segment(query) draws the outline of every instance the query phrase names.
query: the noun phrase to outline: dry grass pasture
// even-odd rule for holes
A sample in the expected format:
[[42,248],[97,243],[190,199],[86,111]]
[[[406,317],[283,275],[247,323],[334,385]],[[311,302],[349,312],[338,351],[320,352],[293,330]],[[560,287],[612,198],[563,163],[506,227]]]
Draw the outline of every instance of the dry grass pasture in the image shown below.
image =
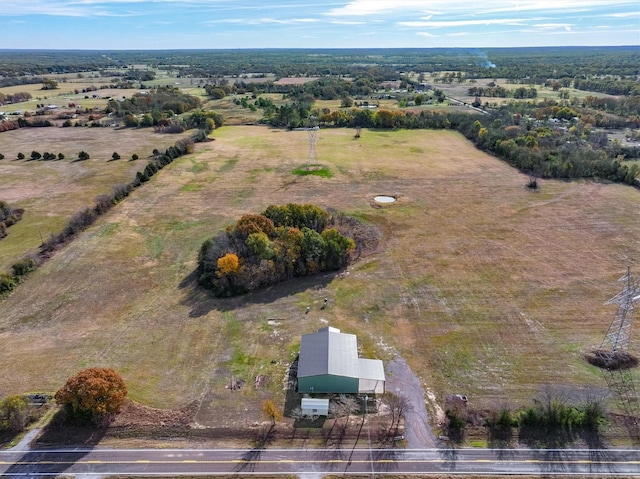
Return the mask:
[[[84,208],[94,206],[97,195],[111,193],[113,185],[130,182],[135,176],[135,172],[143,169],[154,148],[162,150],[174,144],[182,135],[169,135],[155,134],[152,129],[74,128],[45,127],[41,128],[24,128],[2,133],[2,152],[6,157],[0,161],[0,200],[7,202],[14,208],[25,208],[25,215],[23,220],[10,228],[9,235],[0,242],[0,271],[5,271],[17,259],[38,247],[50,233],[58,234],[70,217]],[[32,150],[40,152],[63,153],[66,159],[59,161],[29,161]],[[90,153],[90,159],[82,162],[75,161],[80,150]],[[114,150],[122,156],[120,160],[110,161]],[[136,161],[129,161],[134,152],[141,158]],[[27,157],[23,160],[16,160],[20,151]]]
[[[332,178],[292,175],[293,169],[307,162],[307,133],[249,126],[225,127],[214,132],[215,141],[197,146],[196,152],[175,161],[50,260],[0,305],[0,395],[35,390],[54,390],[79,369],[92,366],[111,366],[123,374],[133,399],[155,407],[173,407],[198,400],[198,422],[211,426],[260,420],[260,401],[268,397],[283,402],[287,367],[296,354],[300,335],[328,324],[359,335],[363,355],[388,360],[400,353],[439,400],[449,393],[465,393],[474,407],[489,406],[501,401],[526,402],[545,384],[605,386],[601,374],[582,359],[582,354],[600,343],[616,309],[602,304],[619,290],[616,281],[626,267],[640,264],[639,192],[626,186],[589,182],[541,181],[537,192],[526,188],[528,178],[502,162],[479,151],[454,131],[364,131],[358,141],[350,129],[321,130],[317,146],[318,161],[332,170]],[[378,226],[384,235],[381,251],[361,259],[340,274],[294,281],[242,297],[220,300],[196,288],[193,275],[201,242],[246,213],[289,202],[308,202],[339,209]],[[371,197],[380,194],[394,195],[400,200],[395,206],[375,207]],[[246,379],[248,386],[236,392],[224,388],[234,378]],[[51,175],[46,189],[63,189],[64,176]],[[255,391],[253,386],[256,374],[268,377],[266,388]],[[321,311],[322,298],[329,297],[329,307]]]

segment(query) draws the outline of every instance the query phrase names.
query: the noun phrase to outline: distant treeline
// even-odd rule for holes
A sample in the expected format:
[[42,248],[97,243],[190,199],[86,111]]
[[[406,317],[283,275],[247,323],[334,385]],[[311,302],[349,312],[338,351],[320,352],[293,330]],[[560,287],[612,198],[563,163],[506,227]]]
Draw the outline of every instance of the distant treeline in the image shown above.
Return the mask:
[[134,64],[144,64],[154,67],[163,67],[176,71],[183,77],[240,76],[247,73],[271,73],[277,76],[365,76],[387,80],[399,79],[399,72],[421,72],[462,71],[472,78],[490,78],[528,79],[537,84],[539,79],[543,82],[549,78],[601,76],[605,75],[632,78],[639,74],[640,53],[636,47],[538,47],[534,48],[489,48],[485,49],[437,48],[337,49],[275,49],[106,51],[0,50],[0,77],[18,77],[28,75],[43,75],[55,73],[71,73],[128,67]]

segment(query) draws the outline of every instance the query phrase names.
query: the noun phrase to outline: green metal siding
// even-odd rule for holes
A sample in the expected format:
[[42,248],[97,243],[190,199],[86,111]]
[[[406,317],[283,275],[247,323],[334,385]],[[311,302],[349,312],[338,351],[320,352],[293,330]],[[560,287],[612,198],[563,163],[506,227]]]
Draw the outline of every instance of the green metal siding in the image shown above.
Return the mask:
[[298,392],[303,393],[311,392],[318,393],[358,393],[358,379],[354,378],[330,375],[321,375],[317,376],[298,377]]

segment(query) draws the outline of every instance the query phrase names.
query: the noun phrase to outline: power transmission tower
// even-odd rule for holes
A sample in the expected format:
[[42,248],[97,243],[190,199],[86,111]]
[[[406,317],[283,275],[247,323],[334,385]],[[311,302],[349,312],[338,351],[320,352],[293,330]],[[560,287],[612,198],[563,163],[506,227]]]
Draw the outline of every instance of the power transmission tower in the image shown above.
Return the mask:
[[625,424],[631,438],[636,444],[640,444],[640,404],[633,377],[630,371],[623,363],[631,358],[628,351],[633,314],[635,305],[640,299],[640,283],[634,281],[629,267],[626,274],[619,281],[624,283],[622,291],[604,304],[618,304],[618,309],[601,345],[596,354],[605,366],[606,371],[605,376],[608,386],[616,395],[622,407],[626,417]]
[[318,136],[319,126],[314,126],[316,127],[307,128],[309,141],[309,148],[308,161],[307,166],[318,163],[317,162],[316,145]]
[[310,165],[317,164],[317,160],[316,145],[318,139],[318,135],[319,127],[316,123],[316,118],[313,116],[309,116],[306,127],[293,128],[296,131],[307,131],[308,135],[309,143],[309,148],[307,164],[308,169]]
[[623,290],[604,304],[619,304],[618,309],[601,345],[598,352],[601,358],[605,360],[607,367],[622,355],[627,354],[629,345],[630,333],[633,318],[634,306],[640,299],[640,287],[636,282],[635,284],[629,267],[626,274],[618,281],[624,283]]

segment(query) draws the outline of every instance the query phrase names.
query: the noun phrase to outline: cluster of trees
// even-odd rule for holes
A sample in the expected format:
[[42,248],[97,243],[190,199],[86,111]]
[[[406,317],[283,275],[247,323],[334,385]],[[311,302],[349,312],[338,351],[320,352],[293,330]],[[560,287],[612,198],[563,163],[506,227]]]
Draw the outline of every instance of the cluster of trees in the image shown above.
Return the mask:
[[113,99],[109,100],[105,113],[113,113],[116,117],[121,118],[131,115],[150,113],[154,123],[161,118],[171,117],[175,114],[181,114],[196,108],[199,108],[201,103],[199,98],[193,96],[185,93],[177,88],[170,86],[166,86],[150,90],[144,93],[135,93],[131,98],[127,98],[120,101]]
[[0,200],[0,240],[8,235],[8,228],[16,223],[21,220],[24,213],[24,209],[20,208],[12,208],[9,204],[5,202]]
[[[83,370],[67,380],[64,386],[57,391],[54,397],[57,403],[62,406],[64,419],[83,425],[102,426],[108,424],[121,409],[126,399],[127,389],[124,380],[114,369],[97,367]],[[0,433],[5,431],[11,434],[23,432],[29,424],[34,422],[41,414],[40,408],[50,400],[52,396],[45,394],[30,394],[11,396],[0,400]]]
[[10,104],[22,102],[30,100],[32,96],[29,92],[21,92],[11,93],[7,94],[0,92],[0,105]]
[[532,87],[531,88],[521,87],[510,90],[498,85],[494,86],[480,87],[473,86],[468,89],[468,93],[470,96],[483,97],[490,97],[513,98],[518,99],[533,98],[537,98],[537,89]]
[[536,176],[551,178],[599,178],[639,186],[636,176],[640,170],[637,164],[630,166],[623,164],[617,143],[609,146],[605,135],[602,143],[602,135],[591,134],[581,121],[570,127],[556,128],[544,124],[537,126],[531,121],[514,124],[514,117],[505,116],[488,121],[483,118],[472,119],[472,117],[462,118],[455,124],[455,128],[476,144],[479,148],[489,151],[521,170]]
[[575,78],[573,82],[574,88],[587,91],[604,93],[612,95],[639,96],[640,94],[640,84],[634,80],[623,80],[617,77],[613,78],[610,77],[606,78]]
[[359,77],[352,81],[331,77],[327,78],[322,78],[300,85],[288,85],[289,97],[299,101],[303,101],[305,97],[310,96],[315,99],[320,100],[333,100],[348,97],[369,96],[378,89],[377,82],[373,77]]
[[233,225],[202,244],[198,260],[199,280],[201,285],[212,290],[218,296],[231,296],[266,287],[291,278],[315,274],[322,271],[334,271],[343,268],[347,263],[356,246],[354,240],[339,231],[333,215],[325,210],[314,205],[289,204],[284,206],[270,206],[261,214],[244,215]]
[[[63,153],[59,153],[56,155],[55,153],[45,152],[42,154],[35,150],[33,150],[30,156],[30,160],[35,161],[43,160],[44,161],[62,160],[66,157]],[[20,152],[16,157],[21,160],[25,158],[24,154]],[[85,152],[80,152],[83,153]]]
[[636,122],[635,126],[636,128],[640,126],[640,93],[634,96],[625,96],[617,98],[611,97],[603,97],[587,96],[582,101],[582,105],[583,107],[623,116],[629,115],[635,117],[632,119]]
[[206,93],[214,99],[221,99],[232,93],[236,91],[235,86],[230,84],[227,82],[222,82],[219,84],[208,84],[204,86]]
[[41,89],[44,90],[49,90],[58,89],[58,82],[52,79],[47,78],[43,78],[42,81],[42,85]]

